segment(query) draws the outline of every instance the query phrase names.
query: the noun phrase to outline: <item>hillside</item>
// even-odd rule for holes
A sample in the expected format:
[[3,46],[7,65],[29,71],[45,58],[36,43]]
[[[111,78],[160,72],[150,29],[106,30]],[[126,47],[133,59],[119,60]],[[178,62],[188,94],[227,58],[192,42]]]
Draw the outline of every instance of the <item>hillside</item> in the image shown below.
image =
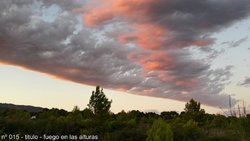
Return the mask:
[[17,105],[6,103],[0,103],[0,110],[15,109],[21,110],[25,110],[29,112],[39,112],[43,110],[45,108],[38,107],[27,105]]

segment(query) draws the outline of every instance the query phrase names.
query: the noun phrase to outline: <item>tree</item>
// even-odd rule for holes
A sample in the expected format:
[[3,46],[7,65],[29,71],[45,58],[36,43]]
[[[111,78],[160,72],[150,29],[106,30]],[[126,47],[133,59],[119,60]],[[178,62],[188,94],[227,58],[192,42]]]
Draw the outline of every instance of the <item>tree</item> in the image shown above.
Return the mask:
[[200,135],[201,137],[201,132],[198,126],[198,123],[191,119],[187,122],[187,123],[183,125],[184,133],[184,139],[185,141],[188,140],[196,141],[199,137]]
[[173,133],[170,126],[165,122],[161,119],[159,119],[155,121],[154,122],[152,126],[149,130],[148,133],[148,137],[146,141],[173,141]]
[[84,119],[92,119],[94,116],[93,112],[88,108],[86,108],[82,111],[81,112],[81,113]]
[[192,99],[187,103],[186,102],[185,109],[184,108],[185,112],[184,114],[187,119],[194,119],[196,121],[203,121],[205,114],[205,113],[204,109],[201,109],[200,107],[200,103]]
[[213,127],[217,128],[215,127],[219,128],[224,129],[222,128],[227,128],[228,124],[228,122],[227,118],[223,115],[215,115],[214,114],[213,119],[210,124],[211,127]]
[[162,118],[167,120],[171,120],[177,117],[178,117],[179,114],[175,111],[163,111],[165,112],[161,112],[161,114],[160,114]]
[[89,101],[88,107],[94,114],[96,116],[99,118],[105,117],[109,115],[112,101],[111,99],[110,102],[104,93],[102,88],[101,91],[99,86],[97,86],[96,89],[96,91],[93,91]]
[[82,115],[80,110],[78,106],[74,106],[73,110],[72,111],[71,113],[70,111],[70,115],[69,113],[68,117],[72,123],[73,121],[74,123],[75,124],[81,120],[82,119]]
[[29,117],[31,117],[29,112],[27,111],[15,109],[9,109],[11,110],[7,110],[7,115],[8,119],[17,120],[17,119],[20,120],[27,120],[31,118]]
[[200,109],[200,103],[196,101],[193,99],[191,99],[187,104],[186,102],[185,108],[186,109],[184,109],[186,113],[190,113],[193,114],[201,111],[202,110],[204,109]]

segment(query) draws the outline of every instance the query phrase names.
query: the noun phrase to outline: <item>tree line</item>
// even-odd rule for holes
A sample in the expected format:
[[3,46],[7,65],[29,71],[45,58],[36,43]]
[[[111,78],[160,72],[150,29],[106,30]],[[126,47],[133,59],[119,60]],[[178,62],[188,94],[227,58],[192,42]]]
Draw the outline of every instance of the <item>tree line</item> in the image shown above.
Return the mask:
[[69,112],[61,109],[44,109],[39,112],[29,112],[24,110],[12,109],[0,110],[0,135],[8,134],[31,135],[87,135],[97,135],[99,141],[249,141],[250,137],[250,114],[243,117],[229,116],[230,117],[218,114],[207,114],[204,109],[201,109],[199,102],[192,99],[188,102],[186,104],[183,112],[179,113],[175,111],[165,111],[158,114],[151,112],[142,112],[137,110],[133,110],[128,112],[122,111],[116,114],[115,114],[110,111],[112,100],[109,100],[104,93],[102,88],[97,86],[95,91],[93,91],[89,101],[88,107],[82,110],[80,110],[76,105],[73,110]]

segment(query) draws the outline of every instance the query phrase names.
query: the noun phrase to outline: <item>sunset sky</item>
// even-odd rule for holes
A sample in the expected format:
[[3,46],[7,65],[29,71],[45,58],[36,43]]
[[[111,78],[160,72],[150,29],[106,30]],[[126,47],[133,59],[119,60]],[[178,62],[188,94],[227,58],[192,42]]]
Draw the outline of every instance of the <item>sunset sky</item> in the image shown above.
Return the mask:
[[112,108],[113,112],[133,110],[152,111],[158,112],[171,110],[182,111],[186,102],[192,98],[201,102],[206,111],[212,113],[217,113],[227,109],[229,105],[229,96],[232,96],[232,104],[241,104],[243,100],[248,106],[250,103],[250,0],[118,0],[0,0],[0,102],[47,107],[61,108],[72,111],[74,105],[78,105],[82,109],[86,107],[90,96],[96,85],[103,87],[107,97],[113,100]]

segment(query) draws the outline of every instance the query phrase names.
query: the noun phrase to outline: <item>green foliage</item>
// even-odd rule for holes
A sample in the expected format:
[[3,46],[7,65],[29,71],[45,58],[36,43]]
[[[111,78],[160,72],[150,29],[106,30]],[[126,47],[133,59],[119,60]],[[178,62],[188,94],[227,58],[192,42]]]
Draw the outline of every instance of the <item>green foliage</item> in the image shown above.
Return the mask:
[[201,131],[198,126],[198,123],[191,119],[187,122],[187,123],[183,125],[184,136],[185,140],[192,140],[194,141],[198,139],[201,135]]
[[215,115],[213,119],[211,124],[210,125],[210,126],[215,127],[224,128],[228,126],[228,121],[226,117],[222,115]]
[[241,118],[242,121],[241,124],[244,130],[245,135],[245,139],[250,139],[250,116],[245,117]]
[[232,138],[224,136],[215,136],[211,137],[207,137],[203,139],[199,140],[202,141],[234,141]]
[[92,111],[90,109],[86,108],[82,111],[81,110],[82,117],[85,119],[90,119],[94,117],[94,115]]
[[173,141],[173,133],[170,126],[164,121],[161,119],[159,119],[155,121],[154,122],[152,126],[148,132],[148,136],[147,141]]
[[162,114],[160,115],[163,119],[170,120],[171,120],[179,116],[179,114],[175,111],[171,111],[167,112],[165,111],[160,113]]
[[200,112],[201,108],[200,110],[200,103],[196,101],[193,99],[191,99],[187,104],[186,102],[185,108],[186,109],[184,109],[186,113],[194,114],[198,112]]
[[102,88],[101,91],[99,86],[97,86],[96,89],[96,91],[93,91],[91,96],[89,102],[88,106],[89,108],[94,114],[95,115],[99,118],[108,116],[110,112],[110,109],[112,101],[109,101],[105,94],[104,93]]
[[68,112],[64,110],[61,109],[61,110],[54,108],[50,109],[51,110],[47,109],[46,109],[41,112],[40,112],[36,115],[40,118],[45,118],[45,119],[49,118],[53,118],[61,116],[67,116],[68,114]]
[[187,120],[192,119],[198,122],[204,122],[205,117],[205,113],[204,109],[201,109],[200,107],[200,103],[192,99],[187,103],[186,103],[184,111],[185,111],[184,116]]
[[124,124],[123,127],[117,128],[111,132],[110,133],[110,140],[113,141],[145,141],[147,137],[147,135],[145,131],[148,129],[146,127],[141,124],[137,124],[136,126],[132,127],[126,126],[126,124]]
[[139,121],[144,115],[144,113],[139,111],[140,110],[133,110],[128,112],[126,117],[129,119],[136,119],[134,120]]
[[[250,138],[250,115],[238,118],[236,117],[228,117],[221,115],[216,115],[206,114],[204,110],[200,108],[200,103],[193,100],[190,100],[185,107],[185,111],[180,114],[174,111],[163,111],[160,115],[151,112],[145,113],[137,110],[133,110],[128,112],[122,111],[116,114],[110,113],[111,102],[106,97],[100,87],[97,87],[91,97],[88,107],[81,111],[76,105],[73,110],[69,112],[64,110],[60,110],[55,108],[51,109],[44,109],[38,112],[34,112],[21,110],[0,110],[0,135],[7,134],[30,134],[41,135],[45,134],[50,135],[78,135],[82,134],[87,135],[98,135],[99,140],[104,141],[165,141],[244,141],[248,141]],[[30,117],[35,116],[35,119]]]
[[30,118],[31,117],[29,112],[21,110],[17,110],[13,109],[12,110],[8,110],[6,114],[6,115],[8,119],[17,120],[26,120]]

